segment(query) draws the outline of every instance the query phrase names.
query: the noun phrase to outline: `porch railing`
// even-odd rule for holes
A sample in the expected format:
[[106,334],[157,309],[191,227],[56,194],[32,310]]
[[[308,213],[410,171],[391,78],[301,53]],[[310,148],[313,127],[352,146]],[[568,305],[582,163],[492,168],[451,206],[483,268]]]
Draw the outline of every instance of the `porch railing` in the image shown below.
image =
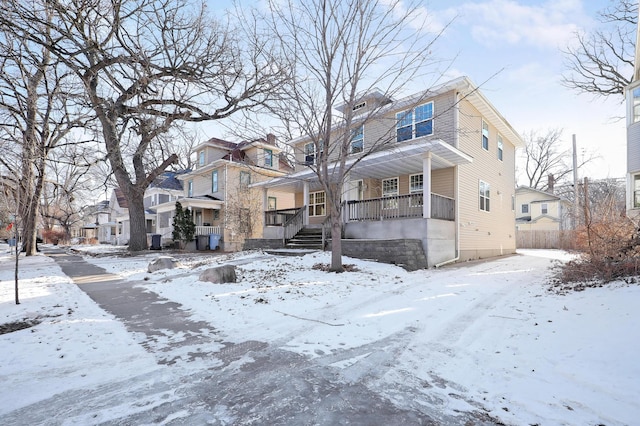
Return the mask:
[[286,209],[265,211],[265,226],[282,226],[295,215],[299,210],[299,208],[293,208],[291,209]]
[[283,244],[286,244],[288,240],[292,239],[304,226],[304,215],[306,211],[306,206],[294,210],[298,211],[283,224],[284,229],[283,236]]
[[[392,219],[419,217],[423,217],[423,193],[410,194],[356,201],[349,201],[347,204],[348,221],[366,221]],[[431,194],[431,217],[436,219],[451,220],[455,220],[455,200],[453,199],[436,194]]]
[[221,234],[221,230],[220,226],[196,226],[195,235],[197,236],[202,235],[217,234]]

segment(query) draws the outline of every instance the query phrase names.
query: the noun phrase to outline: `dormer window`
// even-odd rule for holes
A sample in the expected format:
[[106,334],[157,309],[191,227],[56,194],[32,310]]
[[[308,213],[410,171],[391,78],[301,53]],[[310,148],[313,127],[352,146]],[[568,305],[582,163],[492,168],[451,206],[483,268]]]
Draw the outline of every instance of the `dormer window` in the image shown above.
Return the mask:
[[269,149],[264,149],[264,163],[265,167],[273,167],[273,151]]
[[366,101],[363,101],[353,106],[352,110],[355,111],[356,111],[365,107],[366,105]]
[[203,150],[198,152],[198,165],[200,166],[204,166],[205,162],[205,151]]

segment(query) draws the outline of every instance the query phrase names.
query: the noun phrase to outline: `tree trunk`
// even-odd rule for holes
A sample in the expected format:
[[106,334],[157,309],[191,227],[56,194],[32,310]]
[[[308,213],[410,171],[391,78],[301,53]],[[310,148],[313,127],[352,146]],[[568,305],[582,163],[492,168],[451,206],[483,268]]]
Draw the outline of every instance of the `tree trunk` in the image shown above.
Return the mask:
[[[129,240],[129,251],[135,252],[145,250],[148,248],[147,242],[146,223],[144,203],[143,194],[139,195],[129,196],[125,193],[128,203],[128,208],[130,225]],[[131,192],[128,194],[135,194],[135,192]]]
[[[23,243],[23,250],[26,256],[36,255],[37,251],[37,228],[38,206],[41,199],[45,176],[41,172],[37,179],[33,194],[28,194],[27,199],[33,200],[25,206],[26,210],[23,217],[23,233],[22,237]],[[42,171],[44,168],[44,161],[42,161],[40,165]]]
[[341,243],[342,233],[342,224],[341,205],[339,201],[336,204],[332,202],[332,206],[330,207],[331,223],[331,239],[332,237],[331,264],[330,271],[335,272],[342,272],[344,271],[342,263],[342,247]]

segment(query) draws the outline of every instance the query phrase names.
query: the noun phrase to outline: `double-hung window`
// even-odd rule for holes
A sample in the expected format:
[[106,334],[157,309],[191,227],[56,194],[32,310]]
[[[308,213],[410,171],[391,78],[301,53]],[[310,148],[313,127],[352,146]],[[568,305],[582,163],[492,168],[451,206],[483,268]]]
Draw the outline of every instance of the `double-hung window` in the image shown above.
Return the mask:
[[242,171],[240,173],[240,188],[245,189],[250,185],[251,181],[251,177],[250,172]]
[[411,196],[410,203],[412,207],[422,206],[423,202],[423,193],[424,183],[423,174],[415,174],[409,176],[410,182],[409,189]]
[[213,170],[212,173],[211,188],[211,192],[213,193],[218,192],[218,170]]
[[353,130],[352,133],[350,149],[350,153],[358,153],[363,151],[364,145],[364,125],[360,125]]
[[316,151],[316,147],[314,142],[310,142],[304,145],[304,154],[305,158],[304,163],[306,165],[312,165],[317,164],[317,159],[323,153],[324,144],[322,140],[317,143],[319,143],[320,149]]
[[479,183],[479,204],[480,210],[488,212],[490,211],[490,184],[481,180]]
[[203,150],[198,152],[198,164],[200,167],[205,165],[205,151]]
[[265,167],[272,167],[273,165],[273,151],[269,149],[264,149],[264,163]]
[[541,206],[541,214],[548,214],[548,204],[546,203],[542,203]]
[[309,193],[309,216],[325,216],[325,191],[320,191],[316,192]]
[[521,213],[524,214],[528,214],[529,212],[529,204],[522,204],[521,207]]
[[499,134],[498,133],[497,142],[497,147],[498,151],[497,152],[497,156],[498,160],[503,161],[503,140],[501,135]]
[[481,144],[482,142],[482,148],[486,150],[489,150],[489,127],[487,122],[483,120],[482,121],[482,139]]
[[[396,208],[398,207],[398,202],[397,198],[398,192],[398,179],[396,176],[395,178],[382,179],[382,190],[383,202],[383,208],[387,209]],[[385,199],[389,197],[391,199]]]
[[277,209],[277,198],[275,197],[268,197],[268,205],[267,210],[272,211]]
[[398,143],[410,139],[433,134],[433,102],[429,102],[429,103],[418,106],[412,109],[403,111],[396,114],[396,137]]
[[188,186],[187,195],[188,197],[192,197],[193,195],[193,180],[189,180],[188,182]]

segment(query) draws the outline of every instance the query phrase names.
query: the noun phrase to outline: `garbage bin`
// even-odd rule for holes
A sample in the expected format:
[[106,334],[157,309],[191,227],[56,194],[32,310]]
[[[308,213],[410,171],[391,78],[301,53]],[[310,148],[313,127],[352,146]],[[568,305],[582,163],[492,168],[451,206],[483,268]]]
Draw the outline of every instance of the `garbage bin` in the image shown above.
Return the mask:
[[152,234],[151,237],[151,245],[150,249],[153,250],[161,250],[161,235],[159,234]]
[[221,235],[219,234],[209,234],[209,246],[210,250],[214,250],[218,248]]
[[206,250],[208,247],[209,237],[206,235],[198,235],[196,241],[196,249],[199,250]]
[[15,247],[16,245],[16,240],[15,238],[11,238],[7,240],[10,247]]

